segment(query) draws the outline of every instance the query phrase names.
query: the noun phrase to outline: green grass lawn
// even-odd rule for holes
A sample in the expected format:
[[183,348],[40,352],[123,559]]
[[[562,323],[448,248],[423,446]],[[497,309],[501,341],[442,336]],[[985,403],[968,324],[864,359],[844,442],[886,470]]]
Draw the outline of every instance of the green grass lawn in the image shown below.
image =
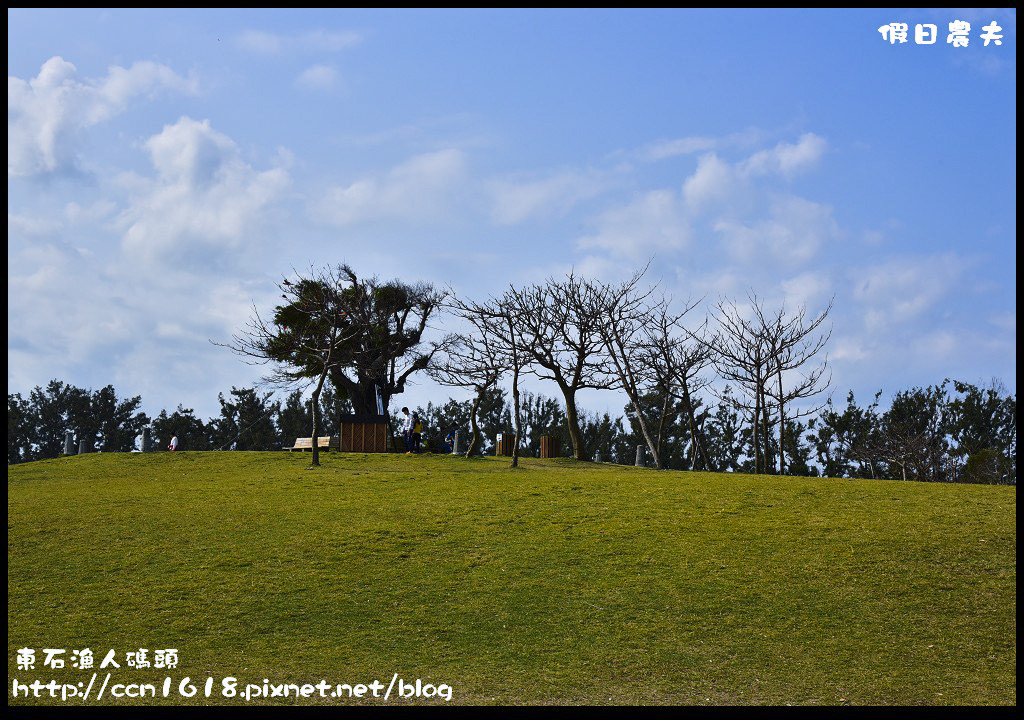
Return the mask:
[[[12,680],[75,683],[112,672],[111,683],[174,682],[169,698],[123,699],[124,705],[240,702],[219,695],[224,676],[246,683],[384,683],[398,678],[451,687],[451,704],[587,704],[1016,705],[1016,490],[1004,487],[690,473],[568,461],[526,460],[514,471],[506,459],[324,453],[321,468],[310,468],[308,453],[95,454],[8,467],[8,703],[62,704],[60,700],[11,698]],[[109,649],[117,650],[120,670],[42,669],[43,648],[86,649],[100,662]],[[179,650],[176,669],[128,669],[123,655],[138,648]],[[268,703],[383,703],[383,698],[272,699]],[[201,689],[190,701],[177,696],[178,682],[188,675]],[[18,649],[36,648],[35,669],[18,669]],[[203,697],[201,682],[214,677],[212,697]]]

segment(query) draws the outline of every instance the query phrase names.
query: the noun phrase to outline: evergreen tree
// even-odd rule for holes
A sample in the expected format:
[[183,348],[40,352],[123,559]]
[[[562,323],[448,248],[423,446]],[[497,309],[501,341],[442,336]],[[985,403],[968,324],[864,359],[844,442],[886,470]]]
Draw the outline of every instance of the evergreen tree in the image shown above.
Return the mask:
[[28,400],[23,399],[19,393],[8,394],[8,465],[33,460],[32,438],[34,433],[32,408]]
[[796,420],[788,419],[784,436],[786,463],[785,470],[787,475],[816,477],[818,473],[816,468],[811,465],[812,447],[803,441],[803,436],[808,427]]
[[962,396],[952,400],[949,405],[949,428],[954,445],[949,452],[964,469],[957,479],[969,482],[1008,484],[1015,484],[1016,474],[1016,404],[1014,396],[1004,396],[1005,389],[1000,381],[994,379],[987,388],[980,388],[971,384],[954,381],[954,390]]
[[525,448],[524,455],[528,457],[538,457],[540,450],[540,438],[544,435],[553,435],[559,438],[560,451],[563,455],[571,449],[571,443],[566,424],[565,414],[557,400],[542,395],[524,391],[521,397],[521,416]]
[[277,423],[281,436],[280,441],[283,447],[290,447],[297,438],[308,437],[312,423],[312,414],[310,401],[304,399],[302,390],[295,390],[286,397],[278,415]]
[[221,416],[209,422],[213,429],[211,436],[216,448],[230,450],[273,450],[282,448],[280,437],[274,423],[274,416],[280,412],[280,403],[268,403],[273,392],[262,396],[253,388],[244,388],[240,389],[232,387],[230,393],[232,400],[226,400],[222,393],[217,395],[221,406]]
[[709,417],[704,432],[711,472],[738,472],[742,470],[743,442],[744,428],[737,407],[732,398],[731,390],[727,385],[714,414]]
[[155,450],[166,449],[172,437],[176,435],[179,441],[178,449],[184,451],[200,451],[213,449],[210,433],[211,429],[200,419],[196,417],[193,410],[184,408],[180,403],[173,414],[169,415],[164,409],[152,423],[152,442]]

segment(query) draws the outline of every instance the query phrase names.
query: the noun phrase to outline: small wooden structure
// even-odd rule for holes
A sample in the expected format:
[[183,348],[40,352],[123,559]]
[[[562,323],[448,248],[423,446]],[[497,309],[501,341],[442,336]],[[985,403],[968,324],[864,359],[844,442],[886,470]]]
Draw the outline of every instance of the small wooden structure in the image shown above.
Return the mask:
[[345,452],[385,453],[389,451],[388,420],[386,416],[364,416],[347,414],[341,415],[339,429],[340,449]]
[[498,456],[513,456],[513,447],[515,440],[515,435],[508,433],[497,434],[496,441],[496,450],[495,454]]
[[[328,451],[332,449],[336,450],[340,449],[339,438],[324,436],[318,438],[318,448],[322,451]],[[291,447],[285,449],[292,451],[312,451],[312,437],[305,438],[296,438],[295,444]]]
[[540,458],[554,458],[559,457],[559,437],[554,435],[545,435],[540,437]]

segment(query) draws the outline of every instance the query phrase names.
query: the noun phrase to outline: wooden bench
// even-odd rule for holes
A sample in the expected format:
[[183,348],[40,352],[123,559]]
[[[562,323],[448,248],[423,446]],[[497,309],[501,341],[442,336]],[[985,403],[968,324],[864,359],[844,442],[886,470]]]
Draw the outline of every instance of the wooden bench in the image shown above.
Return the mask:
[[[318,448],[323,451],[328,451],[332,449],[336,450],[340,450],[340,442],[338,437],[329,437],[326,436],[318,438]],[[297,438],[294,445],[286,449],[290,451],[312,451],[312,437]]]

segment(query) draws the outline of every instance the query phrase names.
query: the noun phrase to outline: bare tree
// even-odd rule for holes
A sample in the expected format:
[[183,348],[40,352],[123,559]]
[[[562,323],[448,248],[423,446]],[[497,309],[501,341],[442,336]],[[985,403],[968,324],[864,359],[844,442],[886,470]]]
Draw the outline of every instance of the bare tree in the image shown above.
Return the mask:
[[[736,383],[750,399],[746,404],[737,402],[737,406],[752,412],[752,438],[755,473],[766,472],[769,464],[767,436],[770,426],[765,387],[772,373],[771,352],[761,327],[757,321],[745,318],[733,302],[720,299],[716,306],[714,315],[718,328],[713,336],[699,341],[714,352],[714,362],[721,376]],[[750,299],[752,305],[757,306],[759,302],[753,294]]]
[[491,329],[495,322],[489,316],[476,310],[474,306],[457,301],[453,305],[458,314],[470,323],[471,329],[464,333],[455,335],[449,344],[441,360],[428,369],[428,374],[436,381],[444,385],[470,388],[475,391],[470,413],[471,437],[466,453],[466,458],[472,455],[480,441],[477,413],[485,392],[497,383],[506,368],[501,350]]
[[[765,393],[777,404],[779,421],[779,474],[785,474],[784,434],[787,417],[785,413],[787,404],[819,394],[828,386],[830,379],[825,377],[827,366],[827,356],[822,364],[811,368],[806,373],[801,369],[815,358],[830,339],[831,331],[815,335],[826,319],[834,303],[830,300],[825,309],[815,317],[808,319],[803,305],[788,319],[783,305],[773,316],[766,315],[761,304],[754,301],[752,306],[768,349],[774,382],[766,382]],[[817,413],[824,405],[796,412],[788,419],[793,420]],[[790,384],[788,388],[784,387],[784,376]]]
[[695,308],[699,301],[688,301],[680,312],[672,313],[666,304],[660,305],[648,318],[645,331],[646,339],[643,359],[652,374],[654,387],[663,397],[662,422],[667,414],[668,399],[672,397],[682,402],[686,410],[690,440],[689,467],[695,469],[713,470],[695,414],[696,394],[709,385],[710,381],[700,376],[701,371],[712,363],[713,352],[708,343],[703,341],[707,324],[706,320],[695,333],[683,327],[683,318]]
[[456,314],[469,322],[475,329],[475,337],[489,347],[490,361],[499,371],[495,379],[505,372],[511,372],[513,405],[514,439],[511,467],[518,467],[522,436],[522,419],[519,383],[520,377],[529,360],[529,356],[525,351],[520,331],[521,323],[518,317],[518,308],[513,291],[509,290],[502,297],[493,297],[484,302],[458,300],[452,292],[449,306]]
[[[826,388],[829,382],[825,375],[828,360],[804,373],[802,369],[818,355],[829,339],[830,332],[817,334],[831,310],[832,302],[818,315],[809,320],[803,307],[788,317],[784,306],[773,314],[767,313],[761,300],[753,293],[749,295],[749,312],[746,316],[731,302],[719,300],[715,316],[719,329],[711,343],[704,343],[715,350],[715,363],[724,378],[735,381],[746,393],[753,404],[743,406],[753,411],[752,433],[755,456],[755,472],[766,472],[773,465],[769,440],[773,421],[777,419],[779,426],[779,473],[783,475],[785,468],[784,445],[786,421],[812,414],[821,408],[799,411],[789,418],[785,417],[787,405],[801,399],[812,397]],[[773,419],[770,401],[774,401],[776,415]]]
[[616,380],[611,376],[601,331],[604,304],[599,288],[570,272],[563,280],[549,279],[544,284],[536,284],[522,289],[510,288],[502,300],[510,305],[510,318],[513,323],[518,347],[522,348],[533,374],[540,378],[554,380],[565,399],[567,424],[575,459],[582,459],[584,453],[575,397],[578,391],[585,388],[604,389],[611,388]]
[[[657,287],[641,290],[638,286],[646,267],[619,285],[599,285],[604,297],[603,322],[601,329],[606,351],[618,382],[617,387],[624,391],[636,410],[637,422],[656,466],[662,467],[661,445],[672,399],[680,401],[686,406],[691,443],[691,465],[699,453],[707,466],[706,453],[700,449],[699,434],[694,413],[692,391],[701,389],[705,384],[696,376],[710,361],[711,352],[701,345],[684,343],[679,336],[683,318],[696,306],[695,302],[687,302],[680,312],[673,311],[664,295],[656,295]],[[642,409],[642,398],[652,393],[661,399],[656,431],[652,428]]]
[[[652,381],[651,367],[645,362],[645,328],[647,319],[657,310],[648,301],[655,288],[640,291],[638,285],[645,272],[644,268],[619,285],[593,283],[600,306],[598,330],[617,382],[616,387],[624,391],[634,407],[638,424],[656,467],[661,468],[660,443],[667,408],[663,405],[660,417],[661,421],[657,438],[653,437],[642,409],[641,396]],[[653,305],[663,306],[663,300]]]

